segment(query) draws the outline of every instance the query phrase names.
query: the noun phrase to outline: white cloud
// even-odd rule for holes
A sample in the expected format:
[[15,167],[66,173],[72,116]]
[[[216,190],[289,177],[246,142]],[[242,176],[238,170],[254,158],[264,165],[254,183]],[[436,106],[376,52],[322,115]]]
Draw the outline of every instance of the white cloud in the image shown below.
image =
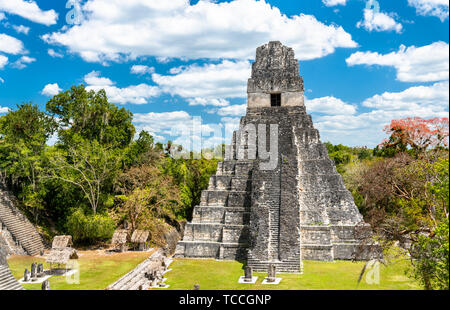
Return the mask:
[[49,26],[57,23],[58,14],[53,10],[44,11],[39,8],[35,1],[29,0],[28,1],[22,0],[0,0],[0,11],[20,16],[31,21]]
[[224,99],[206,98],[197,97],[195,98],[190,98],[187,100],[190,106],[215,106],[219,107],[228,106],[230,102]]
[[[187,147],[189,143],[188,138],[190,138],[193,119],[191,115],[184,111],[176,111],[172,112],[168,112],[156,113],[152,112],[148,113],[135,113],[133,116],[133,122],[138,132],[145,130],[160,141],[164,140],[169,135],[176,144],[180,144]],[[181,138],[175,139],[172,138],[177,136],[181,136]]]
[[148,103],[148,99],[159,95],[160,91],[158,87],[142,83],[143,84],[129,86],[124,88],[120,88],[113,85],[116,84],[108,78],[100,77],[100,72],[96,71],[93,71],[83,77],[88,86],[86,88],[89,90],[99,91],[100,89],[104,89],[107,95],[109,102],[117,104],[124,104],[128,103],[135,104],[144,104]]
[[5,55],[0,55],[0,69],[3,69],[4,67],[8,62],[8,57],[4,56]]
[[66,46],[73,52],[78,54],[85,60],[91,62],[119,61],[144,56],[196,59],[202,58],[215,59],[221,58],[236,59],[254,59],[255,48],[272,40],[279,40],[284,44],[293,47],[299,60],[313,59],[333,53],[336,48],[353,48],[358,45],[343,28],[334,24],[327,25],[317,20],[314,16],[301,14],[288,17],[280,12],[277,7],[273,7],[264,1],[248,0],[238,0],[220,3],[204,0],[192,5],[186,0],[161,1],[157,0],[135,0],[131,1],[115,0],[90,0],[83,5],[84,19],[80,25],[42,36],[47,43]]
[[156,57],[157,62],[163,64],[169,63],[171,60],[171,58],[167,57]]
[[98,71],[92,71],[84,76],[84,81],[88,84],[86,85],[95,86],[110,86],[114,84],[114,82],[108,78],[100,77],[100,74],[102,74]]
[[15,31],[19,33],[24,33],[22,34],[28,35],[29,31],[30,31],[30,27],[27,27],[23,25],[16,26],[18,25],[14,25],[12,26]]
[[2,12],[0,12],[0,21],[6,18],[5,14]]
[[240,105],[232,105],[225,107],[220,108],[217,113],[221,116],[241,116],[245,115],[247,108],[247,104],[244,104]]
[[199,97],[208,99],[227,98],[246,97],[246,83],[251,74],[251,64],[247,61],[231,61],[225,60],[218,64],[205,64],[201,66],[195,64],[185,67],[172,68],[171,72],[175,75],[161,75],[156,73],[152,75],[154,82],[158,84],[165,92],[187,98],[194,98]]
[[155,69],[156,68],[143,65],[133,65],[131,69],[131,73],[136,74],[142,75],[145,74],[151,74],[155,72]]
[[322,0],[322,2],[326,5],[324,6],[330,7],[340,5],[346,5],[347,0]]
[[370,32],[373,31],[381,32],[382,31],[394,31],[397,33],[401,33],[403,26],[399,23],[397,23],[393,17],[385,13],[379,12],[369,9],[364,9],[364,19],[355,25],[359,28],[363,27],[365,29]]
[[192,120],[190,114],[185,111],[176,111],[172,112],[167,112],[157,113],[153,112],[147,113],[135,113],[133,116],[133,123],[150,132],[167,134],[170,133],[170,129],[186,123]]
[[435,16],[439,18],[442,22],[449,17],[449,0],[408,0],[408,5],[416,8],[417,14],[425,16]]
[[36,59],[28,56],[23,56],[18,59],[18,60],[11,64],[11,66],[18,69],[22,69],[26,68],[27,64],[28,64],[32,63],[36,61]]
[[422,118],[443,117],[448,117],[448,102],[449,98],[448,89],[449,85],[448,82],[440,82],[430,86],[411,87],[401,92],[386,92],[380,95],[376,95],[365,100],[362,105],[373,110],[364,113],[332,115],[312,115],[314,122],[316,128],[320,130],[323,141],[333,141],[334,144],[341,143],[348,145],[365,145],[373,147],[381,142],[385,137],[383,130],[384,126],[388,125],[392,119],[398,119],[417,116]]
[[449,78],[449,44],[444,42],[436,42],[429,45],[421,47],[409,46],[411,47],[400,46],[398,51],[383,55],[376,52],[357,52],[351,55],[346,61],[349,66],[360,65],[370,65],[391,66],[396,68],[397,72],[397,80],[405,82],[424,82],[445,80]]
[[60,58],[64,57],[64,55],[55,51],[54,49],[48,49],[48,54],[52,57],[56,58]]
[[43,89],[40,94],[51,97],[57,95],[58,93],[62,91],[62,89],[57,85],[59,84],[56,83],[52,84],[47,84]]
[[184,111],[173,111],[175,112],[149,113],[137,113],[133,115],[133,122],[138,132],[142,130],[146,130],[155,137],[158,141],[171,140],[178,145],[182,145],[185,150],[191,150],[191,148],[197,151],[201,148],[212,147],[222,143],[228,142],[224,140],[231,139],[232,131],[237,129],[239,124],[239,118],[235,118],[225,117],[221,119],[221,123],[213,124],[204,124],[200,116],[195,117]]
[[4,83],[5,82],[3,78],[0,77],[0,83]]
[[305,103],[308,113],[322,113],[332,115],[338,115],[342,114],[351,115],[356,113],[356,107],[352,105],[348,104],[344,102],[340,99],[330,96],[318,98],[312,99],[305,99]]
[[380,95],[376,95],[364,101],[363,105],[367,107],[382,109],[386,111],[401,110],[419,110],[423,108],[428,108],[431,110],[441,110],[448,106],[449,94],[449,82],[449,81],[436,83],[430,86],[419,86],[411,87],[402,92],[393,93],[391,92],[386,92]]
[[5,34],[0,34],[0,52],[16,55],[24,52],[24,47],[23,42],[15,38]]
[[5,107],[1,107],[0,105],[0,114],[5,114],[9,112],[9,108]]

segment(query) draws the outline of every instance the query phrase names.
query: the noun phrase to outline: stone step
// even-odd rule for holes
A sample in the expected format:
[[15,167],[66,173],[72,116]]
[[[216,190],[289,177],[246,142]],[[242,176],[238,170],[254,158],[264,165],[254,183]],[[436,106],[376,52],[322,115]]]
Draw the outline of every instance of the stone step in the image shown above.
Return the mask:
[[214,191],[207,190],[203,191],[202,190],[200,206],[206,206],[213,205],[233,207],[239,207],[248,208],[250,207],[251,199],[250,193],[243,191],[236,191],[216,190]]
[[163,258],[162,250],[159,249],[143,262],[134,269],[109,286],[108,286],[107,290],[138,290],[141,285],[145,288],[149,286],[148,281],[145,277],[145,273],[149,271],[152,268],[158,268]]
[[192,223],[211,223],[228,224],[243,225],[248,224],[250,216],[250,212],[243,208],[212,207],[208,206],[198,206],[194,208],[193,213]]
[[183,241],[197,241],[204,242],[202,241],[225,242],[237,242],[242,239],[246,237],[245,225],[235,225],[215,223],[187,223],[185,227],[185,231]]
[[44,245],[40,236],[34,226],[18,209],[14,207],[14,202],[15,198],[0,184],[0,221],[6,228],[13,238],[26,250],[29,255],[37,255],[40,251],[44,249]]
[[219,161],[217,170],[216,175],[221,175],[242,176],[249,176],[253,167],[253,161],[245,160],[226,160],[221,162],[220,163]]
[[177,244],[177,248],[175,253],[175,257],[194,258],[209,258],[229,260],[241,260],[246,258],[246,254],[248,246],[248,243],[234,242],[224,242],[202,241],[187,241],[183,240]]
[[8,266],[2,265],[0,265],[0,290],[24,290],[24,289],[17,281],[13,276],[10,271]]
[[217,175],[210,176],[210,178],[208,190],[222,190],[245,191],[251,191],[251,181],[248,177],[244,176]]

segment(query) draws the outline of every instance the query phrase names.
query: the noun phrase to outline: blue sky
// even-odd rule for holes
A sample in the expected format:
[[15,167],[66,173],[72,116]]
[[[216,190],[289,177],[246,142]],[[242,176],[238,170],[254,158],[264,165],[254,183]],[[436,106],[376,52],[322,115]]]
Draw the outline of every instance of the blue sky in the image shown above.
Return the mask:
[[133,112],[135,127],[149,131],[160,141],[171,139],[181,144],[187,143],[172,130],[187,130],[195,117],[202,117],[204,137],[210,131],[225,124],[237,125],[246,107],[246,85],[256,48],[272,39],[294,48],[305,83],[306,106],[321,134],[322,141],[373,147],[384,139],[382,129],[391,119],[418,116],[425,118],[448,117],[449,37],[448,0],[319,0],[297,1],[265,0],[206,1],[106,0],[72,1],[62,0],[0,0],[0,116],[22,102],[32,101],[43,108],[51,96],[74,85],[83,83],[93,90],[105,88],[110,101]]

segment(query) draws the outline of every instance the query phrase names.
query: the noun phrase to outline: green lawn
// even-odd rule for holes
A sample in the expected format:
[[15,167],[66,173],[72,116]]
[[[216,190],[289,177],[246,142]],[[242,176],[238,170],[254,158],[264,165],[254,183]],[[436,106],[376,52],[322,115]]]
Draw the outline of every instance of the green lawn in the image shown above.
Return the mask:
[[[261,283],[266,273],[254,273],[259,277],[256,284],[238,284],[238,278],[243,275],[243,264],[235,261],[219,261],[211,259],[175,259],[170,268],[173,270],[164,275],[167,279],[166,283],[171,285],[169,289],[180,290],[192,290],[195,283],[199,283],[202,290],[243,290],[247,289],[256,290],[272,289],[289,290],[352,290],[356,289],[357,280],[365,263],[344,261],[328,262],[304,261],[304,271],[303,275],[291,274],[277,274],[283,279],[279,285],[262,285]],[[50,277],[51,290],[102,290],[117,280],[152,254],[148,252],[131,252],[106,255],[104,251],[80,251],[78,261],[80,265],[80,284],[68,284],[65,277],[59,276]],[[406,276],[405,272],[409,265],[409,260],[398,260],[386,266],[380,265],[379,284],[367,284],[365,275],[358,289],[371,290],[398,290],[421,289],[417,284]],[[18,279],[22,278],[24,269],[30,267],[32,262],[44,262],[44,259],[25,256],[12,256],[8,261],[14,276]],[[41,288],[41,284],[25,284],[24,288],[33,290]],[[48,268],[47,264],[43,264],[45,268]]]
[[[103,290],[108,286],[133,269],[153,253],[148,252],[129,252],[123,253],[107,254],[103,251],[80,251],[78,261],[80,268],[80,284],[67,284],[65,276],[53,276],[49,279],[51,290]],[[11,270],[16,279],[22,279],[25,267],[29,270],[33,262],[43,262],[45,270],[49,268],[44,259],[40,258],[25,256],[13,256],[7,260]],[[23,284],[24,288],[28,290],[41,290],[41,284]]]
[[[303,275],[291,274],[277,274],[283,279],[279,285],[262,285],[261,283],[266,274],[262,273],[254,273],[259,277],[256,284],[238,284],[238,278],[243,275],[243,263],[228,261],[220,261],[205,259],[176,259],[170,267],[173,270],[164,275],[167,279],[166,283],[170,285],[169,289],[178,290],[191,290],[197,282],[201,290],[243,290],[248,289],[255,290],[272,289],[287,290],[354,290],[361,271],[365,263],[344,261],[328,262],[304,261],[304,271]],[[366,283],[364,276],[358,289],[369,290],[398,290],[419,289],[421,288],[404,274],[409,262],[405,260],[401,260],[386,267],[381,265],[380,270],[379,285],[374,284],[370,285]]]

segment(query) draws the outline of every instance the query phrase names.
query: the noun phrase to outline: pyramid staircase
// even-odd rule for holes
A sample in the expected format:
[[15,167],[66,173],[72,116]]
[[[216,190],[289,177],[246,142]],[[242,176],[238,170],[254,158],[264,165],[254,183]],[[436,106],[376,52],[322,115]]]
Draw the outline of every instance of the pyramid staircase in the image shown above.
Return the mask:
[[200,205],[194,208],[192,221],[186,224],[183,240],[178,243],[175,257],[206,257],[224,259],[234,259],[241,260],[246,258],[246,251],[248,244],[247,226],[249,221],[251,198],[251,173],[253,166],[253,161],[224,160],[218,163],[217,173],[210,178],[208,189],[202,192]]
[[25,250],[27,254],[32,256],[37,255],[45,248],[42,240],[38,232],[34,226],[14,205],[14,196],[6,190],[6,188],[0,183],[0,224],[4,230],[6,228],[18,246],[22,247]]
[[7,265],[0,265],[0,290],[24,290],[24,289],[17,281],[13,276]]

